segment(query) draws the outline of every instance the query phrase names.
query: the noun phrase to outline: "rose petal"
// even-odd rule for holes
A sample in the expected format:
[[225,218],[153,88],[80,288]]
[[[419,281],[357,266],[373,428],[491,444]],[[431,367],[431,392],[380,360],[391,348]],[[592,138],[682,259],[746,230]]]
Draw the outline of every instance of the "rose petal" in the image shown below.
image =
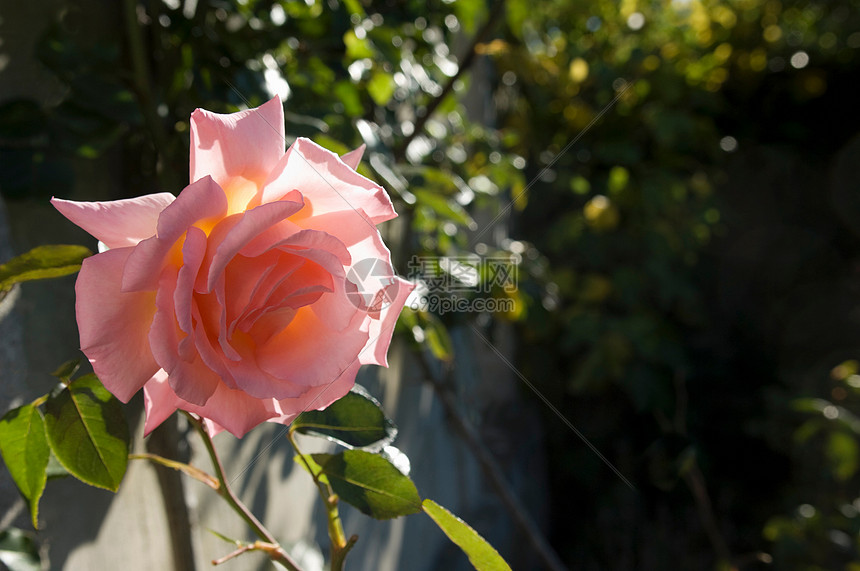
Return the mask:
[[318,302],[313,304],[311,308],[328,327],[335,331],[341,331],[348,328],[356,312],[356,308],[353,302],[347,295],[345,287],[346,279],[345,272],[342,261],[326,250],[314,249],[292,249],[291,251],[297,255],[305,258],[323,268],[331,275],[331,284],[332,291],[321,298]]
[[193,227],[187,231],[185,240],[182,248],[183,260],[182,266],[179,270],[174,297],[175,312],[178,323],[180,329],[187,334],[192,333],[192,313],[193,289],[200,267],[205,255],[207,246],[206,235],[199,228]]
[[239,390],[231,390],[224,385],[220,385],[203,407],[188,403],[179,406],[184,410],[195,413],[212,421],[235,436],[241,438],[250,430],[259,424],[280,414],[274,399],[263,399],[255,398]]
[[350,243],[348,247],[352,261],[353,266],[358,263],[364,260],[377,261],[381,261],[391,266],[391,253],[383,241],[379,232],[375,228],[374,231],[365,233],[361,238]]
[[396,277],[393,284],[386,291],[386,302],[380,312],[378,318],[370,317],[366,323],[369,336],[368,342],[359,355],[359,359],[362,364],[374,364],[388,367],[387,354],[391,341],[395,325],[408,296],[415,287],[414,283]]
[[286,226],[282,224],[248,243],[240,252],[245,256],[256,256],[269,249],[276,248],[293,251],[300,250],[311,250],[324,251],[336,257],[342,265],[349,265],[352,259],[345,244],[336,237],[328,232],[312,229],[300,229],[296,227],[294,231],[290,231],[283,237],[279,237],[280,231]]
[[211,176],[228,194],[233,212],[242,211],[283,155],[285,146],[283,107],[280,98],[276,97],[257,108],[230,114],[217,114],[201,109],[194,110],[191,117],[190,181],[196,181],[207,175]]
[[293,398],[281,399],[278,403],[282,412],[280,416],[270,419],[270,422],[288,424],[300,413],[309,410],[321,410],[328,406],[348,393],[354,385],[356,376],[361,365],[357,359],[340,371],[329,381],[316,387],[312,387],[299,397]]
[[[279,281],[267,280],[272,283],[260,288],[254,298],[251,299],[246,310],[239,321],[238,326],[240,330],[251,333],[258,342],[262,343],[252,330],[255,321],[261,316],[270,311],[288,307],[296,310],[307,303],[302,303],[308,296],[318,299],[323,293],[334,292],[334,281],[330,273],[318,264],[306,261],[302,257],[283,254],[283,258],[296,258],[304,262],[298,267],[289,267],[289,272]],[[277,277],[274,273],[269,277]]]
[[182,402],[169,387],[166,373],[162,368],[143,386],[144,394],[145,414],[144,437],[148,435],[178,409]]
[[215,250],[214,256],[209,267],[207,282],[207,291],[212,291],[216,279],[220,277],[229,261],[252,240],[265,230],[295,213],[304,205],[300,202],[286,201],[278,201],[259,206],[242,214],[238,221],[224,236]]
[[362,158],[367,145],[363,144],[355,149],[346,153],[340,157],[343,162],[349,166],[354,170],[356,170]]
[[[345,273],[344,266],[350,263],[351,257],[347,248],[335,237],[325,232],[314,230],[302,230],[291,232],[295,225],[290,221],[285,221],[273,227],[250,242],[241,250],[241,254],[250,257],[262,256],[266,250],[275,248],[305,258],[326,270],[331,276],[331,294],[326,296],[323,303],[314,305],[314,310],[333,328],[340,330],[347,326],[352,317],[355,308],[347,297],[343,286]],[[259,306],[264,301],[254,299],[251,304]],[[320,279],[311,283],[323,283]]]
[[197,405],[204,405],[221,383],[221,377],[207,366],[198,354],[185,355],[186,359],[181,358],[179,354],[180,343],[184,338],[176,318],[173,302],[178,270],[171,268],[162,274],[155,302],[157,308],[149,333],[149,343],[154,357],[159,366],[167,372],[170,386],[177,396],[184,400]]
[[[292,321],[298,309],[309,303],[301,303],[307,299],[295,301],[292,295],[281,307],[272,308],[267,307],[248,316],[242,323],[242,332],[249,334],[256,346],[266,344],[272,337],[285,329]],[[298,296],[304,298],[308,297],[313,298],[310,303],[317,300],[325,291],[319,290]],[[319,289],[323,286],[315,286]]]
[[227,315],[225,285],[225,281],[223,273],[217,281],[214,291],[215,297],[219,306],[219,320],[217,329],[218,341],[223,355],[230,361],[237,361],[241,359],[241,355],[233,348],[228,337]]
[[211,339],[207,333],[206,325],[198,308],[194,307],[194,317],[196,321],[195,332],[193,336],[194,347],[196,347],[197,353],[207,367],[216,373],[224,384],[235,390],[237,386],[228,367],[229,360],[226,359],[220,345],[220,338]]
[[158,193],[135,198],[104,202],[78,202],[52,198],[51,202],[58,211],[71,221],[105,244],[109,248],[119,248],[136,245],[140,241],[155,235],[158,215],[176,199],[170,193]]
[[261,198],[261,203],[268,203],[279,199],[294,189],[298,189],[309,203],[312,214],[318,215],[345,210],[357,210],[368,217],[367,224],[372,226],[396,216],[392,203],[383,189],[368,179],[360,175],[336,155],[305,138],[298,138],[273,170],[263,188]]
[[[260,305],[259,299],[267,299],[273,290],[290,277],[294,271],[304,263],[304,258],[274,250],[253,258],[238,255],[227,267],[225,273],[225,287],[227,298],[226,305],[227,309],[228,335],[232,334],[241,319]],[[248,278],[255,275],[255,279]]]
[[352,209],[316,215],[309,217],[293,217],[290,221],[300,228],[322,231],[334,236],[348,248],[357,243],[365,240],[372,235],[380,234],[375,226],[366,223],[368,216],[359,209],[355,211]]
[[96,374],[107,389],[123,402],[127,402],[160,368],[151,352],[147,336],[156,308],[156,295],[152,292],[125,293],[120,290],[123,271],[133,248],[117,248],[88,258],[84,261],[76,282],[76,314],[82,350],[88,357]]
[[352,265],[347,269],[347,279],[357,286],[357,293],[363,297],[365,304],[369,305],[379,290],[386,288],[393,283],[392,279],[397,275],[391,264],[391,253],[385,245],[379,232],[374,229],[374,231],[366,233],[365,237],[353,243],[348,247],[353,261]]
[[[196,226],[207,233],[213,227],[216,221],[222,219],[227,211],[227,202],[223,190],[208,176],[184,188],[176,200],[162,211],[157,224],[157,235],[142,241],[135,248],[129,259],[123,278],[123,291],[155,290],[158,286],[158,281],[164,266],[168,263],[171,252],[177,242],[192,225]],[[176,258],[180,257],[177,250]],[[178,266],[179,260],[174,260]]]
[[208,435],[211,437],[213,437],[226,430],[224,428],[210,419],[206,418],[202,418],[202,420]]
[[256,347],[251,338],[242,332],[238,332],[234,340],[236,346],[241,353],[242,358],[235,362],[229,362],[229,372],[235,384],[235,388],[255,398],[264,399],[294,397],[302,394],[307,390],[306,386],[292,382],[288,379],[279,379],[269,375],[266,371],[262,370],[256,361]]
[[159,371],[144,387],[146,418],[144,429],[146,436],[178,409],[185,410],[203,418],[211,437],[225,429],[240,438],[255,426],[279,414],[279,408],[273,399],[260,400],[222,386],[207,402],[203,407],[184,401],[175,394],[170,386],[165,371]]
[[[311,387],[329,382],[355,361],[358,354],[365,346],[368,340],[368,333],[360,330],[361,321],[367,316],[356,311],[353,324],[341,331],[334,330],[309,307],[302,307],[296,314],[289,326],[257,349],[256,358],[261,369],[277,379],[285,379],[295,384]],[[256,394],[265,394],[269,391],[277,390],[277,387],[264,387],[262,378],[255,386],[242,385],[243,390]]]

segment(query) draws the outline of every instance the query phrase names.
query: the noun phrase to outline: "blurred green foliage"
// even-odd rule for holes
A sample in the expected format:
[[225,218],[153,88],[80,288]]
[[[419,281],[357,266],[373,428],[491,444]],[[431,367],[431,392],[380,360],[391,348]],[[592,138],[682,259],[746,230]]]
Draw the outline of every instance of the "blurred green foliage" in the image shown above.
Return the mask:
[[[520,288],[492,294],[516,300],[515,310],[494,317],[515,324],[520,339],[516,361],[521,370],[639,489],[633,494],[548,410],[545,416],[552,488],[551,538],[572,569],[714,568],[728,557],[739,568],[860,569],[856,373],[832,367],[858,355],[860,334],[856,316],[858,177],[860,119],[853,86],[860,63],[860,3],[792,0],[679,0],[657,3],[599,0],[317,1],[127,0],[118,14],[115,39],[94,43],[68,22],[79,9],[72,1],[40,41],[36,56],[65,87],[50,106],[27,100],[0,102],[0,189],[9,198],[73,195],[72,157],[118,157],[125,183],[115,198],[168,189],[177,192],[187,181],[188,116],[197,106],[225,113],[261,103],[277,92],[285,99],[289,136],[307,136],[340,154],[363,143],[369,146],[361,170],[388,188],[402,216],[396,266],[403,272],[411,256],[505,256],[519,264]],[[405,310],[401,324],[439,360],[457,359],[446,327],[476,320],[475,316]]]
[[[860,192],[856,179],[834,189],[834,162],[860,128],[846,89],[860,62],[857,3],[754,1],[645,3],[545,2],[538,11],[522,0],[509,2],[507,32],[486,47],[499,67],[501,120],[520,134],[522,144],[513,150],[528,160],[528,180],[538,177],[514,232],[535,245],[545,270],[543,298],[534,296],[523,331],[522,367],[585,434],[641,487],[641,504],[627,498],[619,481],[607,490],[605,470],[571,434],[550,430],[556,479],[557,539],[569,561],[590,568],[688,568],[706,568],[727,557],[740,568],[836,569],[858,561],[857,512],[844,507],[857,499],[857,433],[828,420],[814,438],[792,439],[802,420],[790,411],[796,398],[830,394],[826,370],[857,352],[856,296],[843,291],[855,273],[859,241],[832,197]],[[585,539],[561,524],[570,512],[589,525]],[[706,535],[710,510],[728,551],[721,552],[716,538]],[[709,492],[710,509],[692,501],[702,481]],[[823,409],[847,422],[851,405]],[[797,507],[811,503],[823,517],[809,518]]]

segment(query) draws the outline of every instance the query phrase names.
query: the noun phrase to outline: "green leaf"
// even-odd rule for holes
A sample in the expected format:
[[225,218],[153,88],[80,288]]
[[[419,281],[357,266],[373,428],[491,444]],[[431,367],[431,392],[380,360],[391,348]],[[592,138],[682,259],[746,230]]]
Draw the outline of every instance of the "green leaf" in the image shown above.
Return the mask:
[[365,11],[359,0],[344,0],[343,4],[347,10],[351,14],[356,14],[362,17],[366,15]]
[[434,357],[442,361],[449,362],[453,360],[454,356],[454,348],[453,343],[444,324],[438,317],[431,313],[427,312],[422,312],[420,316],[427,346],[430,350]]
[[848,480],[857,472],[860,454],[860,448],[855,438],[851,435],[844,432],[834,432],[830,434],[825,450],[826,454],[829,461],[833,475],[839,481],[843,482]]
[[376,451],[393,441],[397,433],[394,423],[384,415],[380,404],[360,386],[356,385],[352,391],[322,411],[307,411],[298,416],[293,422],[292,428],[300,433],[321,436],[349,448],[371,448]]
[[92,255],[91,251],[83,246],[71,245],[48,245],[37,247],[15,258],[0,266],[0,291],[8,290],[16,283],[31,280],[44,279],[64,276],[78,271],[83,260]]
[[570,185],[572,191],[576,194],[580,195],[584,195],[588,194],[591,190],[591,186],[589,181],[585,178],[579,175],[575,175],[571,180]]
[[70,382],[71,377],[77,372],[80,366],[80,359],[73,359],[64,363],[50,374],[66,383]]
[[28,533],[16,528],[9,528],[0,532],[0,561],[11,571],[41,571],[42,567],[37,546]]
[[353,117],[361,116],[364,112],[364,107],[362,104],[360,94],[356,86],[348,81],[341,81],[336,83],[333,89],[333,93],[344,106],[344,111],[348,116]]
[[527,0],[509,0],[505,7],[505,12],[508,25],[511,32],[518,38],[522,38],[524,27],[523,23],[529,21],[529,15],[535,7]]
[[89,374],[75,380],[68,386],[51,394],[46,403],[46,430],[50,446],[59,461],[73,476],[91,485],[116,492],[125,472],[128,458],[129,435],[127,425],[119,401],[105,389],[95,375]]
[[396,85],[392,76],[384,72],[376,71],[372,76],[367,85],[367,90],[371,97],[377,105],[384,106],[389,102],[395,91]]
[[482,1],[478,0],[463,0],[454,3],[452,7],[457,18],[462,25],[464,32],[471,35],[475,30],[478,19],[485,11],[486,4]]
[[607,184],[609,193],[614,195],[625,189],[628,184],[630,176],[627,168],[620,166],[615,166],[610,171]]
[[429,499],[425,499],[422,504],[423,510],[457,546],[462,549],[475,569],[479,571],[511,571],[511,568],[491,545],[472,528],[462,520],[443,507]]
[[826,419],[844,426],[860,436],[860,419],[850,411],[843,407],[834,405],[830,402],[826,400],[818,398],[800,398],[792,400],[791,405],[794,410],[807,413],[821,413]]
[[361,450],[347,450],[336,455],[324,454],[311,454],[313,459],[328,478],[334,492],[342,499],[366,514],[377,519],[389,519],[418,512],[421,508],[421,501],[415,486],[409,477],[404,475],[392,464],[382,456]]
[[373,58],[375,54],[372,44],[367,38],[359,38],[353,30],[349,30],[344,34],[343,39],[346,49],[346,56],[351,61],[367,58]]
[[28,501],[34,528],[38,528],[38,504],[44,490],[47,478],[46,470],[48,465],[50,452],[45,433],[45,423],[40,411],[36,406],[30,404],[10,410],[0,420],[0,452],[9,472],[22,494]]
[[469,214],[455,200],[446,198],[446,197],[435,192],[419,189],[415,189],[414,192],[419,205],[426,206],[436,213],[440,218],[450,220],[462,226],[472,229],[476,229],[476,224]]
[[243,543],[239,540],[229,537],[214,530],[206,528],[209,532],[218,538],[224,541],[238,546]]

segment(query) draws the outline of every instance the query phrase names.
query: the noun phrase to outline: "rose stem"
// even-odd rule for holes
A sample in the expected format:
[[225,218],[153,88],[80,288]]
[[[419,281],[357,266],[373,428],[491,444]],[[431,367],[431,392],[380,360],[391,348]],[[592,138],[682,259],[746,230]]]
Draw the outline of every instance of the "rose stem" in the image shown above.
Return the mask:
[[328,522],[328,530],[331,542],[331,571],[342,571],[346,556],[358,539],[358,535],[353,535],[347,540],[339,514],[338,505],[338,497],[331,489],[329,485],[321,481],[319,473],[312,468],[294,440],[294,432],[292,426],[288,432],[288,439],[305,468],[311,475],[314,482],[318,489],[321,498],[325,505]]
[[251,528],[260,538],[273,546],[267,553],[273,561],[279,562],[291,571],[302,571],[281,546],[274,537],[238,498],[233,491],[224,473],[223,466],[215,448],[211,437],[202,422],[188,413],[183,411],[202,439],[213,464],[215,475],[219,483],[218,493]]

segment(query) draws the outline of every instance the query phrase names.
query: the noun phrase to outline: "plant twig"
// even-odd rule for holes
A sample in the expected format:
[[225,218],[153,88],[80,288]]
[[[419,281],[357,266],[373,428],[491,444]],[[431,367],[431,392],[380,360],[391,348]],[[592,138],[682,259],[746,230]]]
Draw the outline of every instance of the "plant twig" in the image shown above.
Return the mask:
[[200,481],[216,491],[219,489],[220,485],[217,479],[204,471],[189,464],[176,461],[165,458],[156,454],[148,453],[136,453],[128,455],[130,460],[147,460],[152,462],[181,472],[196,480]]
[[400,161],[405,155],[405,151],[414,138],[422,132],[426,123],[438,107],[453,89],[456,82],[471,66],[477,54],[477,46],[483,42],[492,30],[497,20],[504,12],[505,0],[498,0],[491,9],[490,13],[485,23],[475,35],[464,57],[459,61],[457,71],[448,81],[437,96],[426,106],[424,114],[418,117],[415,123],[413,131],[400,142],[393,152],[395,158]]
[[483,444],[476,430],[461,413],[450,390],[450,368],[446,369],[444,381],[437,379],[432,370],[426,352],[418,351],[418,357],[427,378],[443,406],[449,421],[473,455],[506,509],[522,532],[547,569],[554,571],[565,571],[566,567],[544,537],[505,479],[504,472],[496,460]]
[[185,414],[200,436],[212,461],[216,477],[219,483],[218,493],[251,528],[257,536],[272,547],[265,550],[271,559],[282,564],[291,571],[303,571],[278,543],[274,537],[264,526],[237,497],[230,486],[225,476],[223,466],[215,448],[213,442],[204,425],[200,420],[186,412]]
[[253,544],[241,544],[237,549],[226,555],[218,559],[213,559],[211,562],[213,566],[216,566],[224,563],[248,551],[253,550]]
[[215,566],[222,564],[248,551],[262,551],[266,553],[274,560],[278,560],[277,557],[278,553],[283,549],[277,544],[273,544],[257,540],[253,543],[237,543],[238,547],[237,549],[225,556],[218,559],[212,560],[212,565]]

